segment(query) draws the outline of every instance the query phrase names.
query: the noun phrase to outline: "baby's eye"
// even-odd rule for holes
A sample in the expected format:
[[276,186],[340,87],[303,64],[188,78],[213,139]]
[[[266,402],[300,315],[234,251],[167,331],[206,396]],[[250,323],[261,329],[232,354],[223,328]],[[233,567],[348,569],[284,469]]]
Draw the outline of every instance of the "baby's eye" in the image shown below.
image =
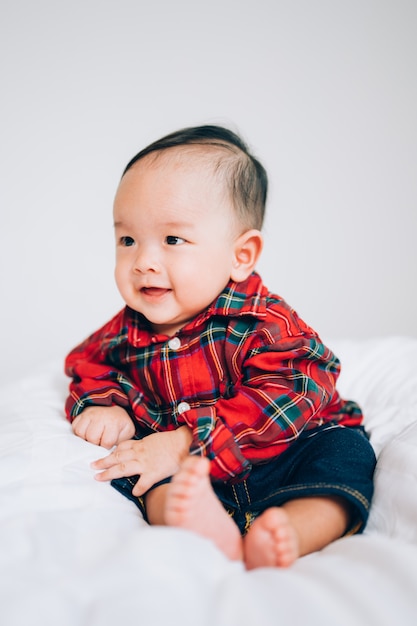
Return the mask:
[[166,244],[175,246],[176,245],[180,245],[184,243],[185,243],[185,239],[175,236],[167,236],[166,239]]
[[122,236],[120,239],[120,244],[125,247],[129,247],[133,245],[134,245],[134,240],[132,237],[128,236]]

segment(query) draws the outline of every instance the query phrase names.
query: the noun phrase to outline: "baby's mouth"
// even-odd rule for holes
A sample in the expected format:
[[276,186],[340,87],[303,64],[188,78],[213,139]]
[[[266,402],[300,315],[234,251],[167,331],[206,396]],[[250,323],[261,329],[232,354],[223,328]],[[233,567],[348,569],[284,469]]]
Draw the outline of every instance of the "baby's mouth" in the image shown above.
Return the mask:
[[161,297],[166,294],[170,292],[171,290],[167,288],[157,287],[143,287],[139,290],[143,295],[154,298]]

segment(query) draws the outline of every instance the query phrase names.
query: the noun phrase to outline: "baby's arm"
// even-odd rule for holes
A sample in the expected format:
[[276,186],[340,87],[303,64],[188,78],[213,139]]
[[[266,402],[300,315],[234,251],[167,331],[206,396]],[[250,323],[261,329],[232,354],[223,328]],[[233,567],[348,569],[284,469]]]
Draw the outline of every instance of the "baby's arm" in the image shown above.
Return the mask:
[[72,424],[73,432],[78,436],[90,442],[104,447],[109,449],[115,445],[132,438],[135,433],[135,427],[133,422],[126,410],[119,406],[115,405],[110,407],[96,406],[91,406],[86,408],[73,420]]
[[154,433],[139,440],[131,440],[120,443],[110,455],[93,463],[92,467],[97,470],[105,470],[95,476],[98,481],[105,481],[128,476],[141,475],[133,490],[133,495],[141,496],[157,482],[175,474],[178,470],[184,458],[188,455],[192,437],[191,431],[186,425],[174,430],[163,432]]

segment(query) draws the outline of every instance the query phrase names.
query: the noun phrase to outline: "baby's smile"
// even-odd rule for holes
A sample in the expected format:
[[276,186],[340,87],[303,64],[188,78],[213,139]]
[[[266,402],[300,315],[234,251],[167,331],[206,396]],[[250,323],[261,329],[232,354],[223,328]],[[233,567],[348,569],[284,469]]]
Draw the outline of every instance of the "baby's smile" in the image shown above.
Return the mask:
[[146,297],[149,298],[154,299],[158,299],[171,292],[172,290],[168,288],[160,287],[156,287],[150,286],[148,287],[143,287],[140,289],[140,293]]

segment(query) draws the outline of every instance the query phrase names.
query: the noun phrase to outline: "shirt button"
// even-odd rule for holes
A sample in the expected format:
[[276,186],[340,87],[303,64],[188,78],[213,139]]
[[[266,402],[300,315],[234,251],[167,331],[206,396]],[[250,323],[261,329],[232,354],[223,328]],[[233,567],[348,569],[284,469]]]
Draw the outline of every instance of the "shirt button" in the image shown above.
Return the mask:
[[178,414],[182,415],[181,414],[189,410],[190,410],[190,406],[187,402],[183,401],[184,402],[180,402],[177,407]]
[[168,341],[168,347],[173,350],[177,350],[181,346],[181,342],[179,338],[178,337],[174,337]]

